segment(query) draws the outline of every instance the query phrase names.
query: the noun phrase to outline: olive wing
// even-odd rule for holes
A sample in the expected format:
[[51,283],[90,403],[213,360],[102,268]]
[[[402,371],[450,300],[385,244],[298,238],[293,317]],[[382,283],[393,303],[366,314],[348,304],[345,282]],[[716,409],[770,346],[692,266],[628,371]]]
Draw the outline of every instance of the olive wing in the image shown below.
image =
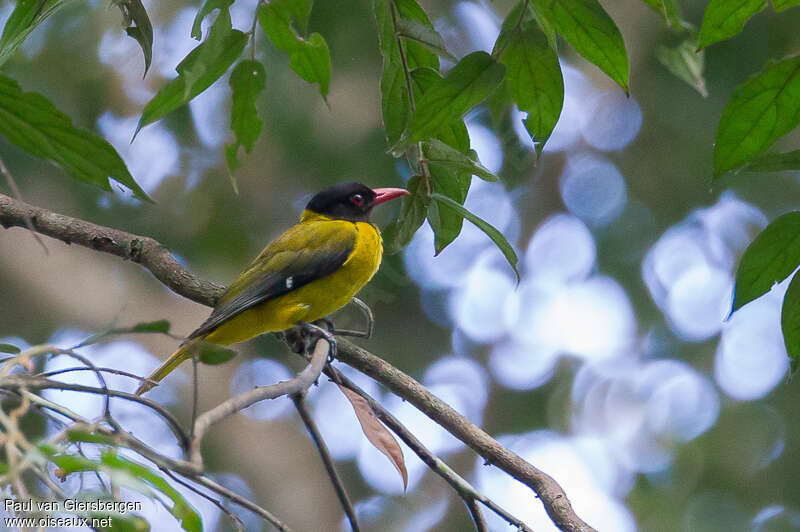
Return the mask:
[[295,290],[313,281],[331,274],[340,268],[347,260],[355,247],[356,230],[349,230],[349,224],[322,222],[312,222],[295,225],[266,247],[239,278],[224,293],[208,319],[187,338],[191,339],[208,334],[228,320],[250,308]]

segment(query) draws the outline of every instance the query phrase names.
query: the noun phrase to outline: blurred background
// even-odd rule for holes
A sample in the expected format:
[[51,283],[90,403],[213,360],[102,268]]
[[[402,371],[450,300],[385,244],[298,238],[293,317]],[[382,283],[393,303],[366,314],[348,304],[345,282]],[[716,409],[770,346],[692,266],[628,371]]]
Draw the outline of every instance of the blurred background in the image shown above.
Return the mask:
[[[562,484],[579,515],[601,531],[800,531],[800,425],[796,411],[800,387],[791,382],[778,319],[785,283],[728,318],[735,265],[751,239],[772,219],[799,204],[798,173],[733,175],[711,186],[713,141],[721,110],[733,90],[770,60],[800,50],[799,10],[757,15],[737,38],[711,47],[706,53],[708,99],[667,72],[655,59],[656,46],[678,44],[660,16],[638,0],[602,1],[624,35],[631,63],[631,98],[564,45],[560,48],[566,87],[564,111],[538,162],[519,119],[494,128],[485,108],[468,116],[470,138],[484,165],[503,177],[504,185],[474,181],[466,206],[502,230],[520,255],[522,282],[516,287],[511,270],[487,237],[468,224],[453,245],[434,258],[432,232],[425,224],[405,251],[385,258],[381,271],[361,295],[376,313],[376,334],[363,345],[424,383],[431,391]],[[226,76],[186,106],[131,138],[142,108],[196,44],[189,34],[197,3],[145,1],[155,29],[153,66],[144,80],[141,49],[121,29],[119,11],[98,0],[73,4],[37,29],[6,68],[25,90],[43,93],[80,126],[97,130],[121,152],[135,178],[157,202],[151,205],[75,183],[60,170],[31,157],[0,138],[0,152],[27,201],[69,215],[157,238],[199,275],[226,284],[275,236],[294,222],[312,193],[338,181],[358,180],[372,186],[400,186],[409,174],[406,164],[387,155],[380,114],[380,60],[371,2],[316,2],[309,23],[330,45],[333,68],[329,104],[289,69],[288,61],[259,34],[257,54],[267,68],[267,88],[258,105],[265,131],[237,174],[239,195],[232,190],[222,154],[229,132],[230,94]],[[22,346],[52,341],[70,347],[94,331],[167,318],[176,334],[187,334],[207,316],[208,309],[173,294],[136,265],[47,239],[48,256],[25,230],[0,231],[0,341]],[[286,397],[253,407],[211,431],[204,449],[205,462],[219,481],[276,513],[297,531],[348,529],[315,449]],[[367,530],[471,530],[469,515],[454,492],[405,448],[410,480],[407,494],[393,466],[364,439],[351,408],[327,380],[310,392],[315,414]],[[367,379],[341,367],[465,477],[538,532],[554,529],[530,490],[484,462],[417,411]],[[201,410],[237,392],[285,378],[302,367],[302,361],[270,337],[238,345],[239,357],[223,366],[200,367]],[[421,1],[456,56],[491,47],[511,1]],[[146,374],[177,347],[173,339],[148,335],[120,339],[82,350],[97,364]],[[126,403],[114,400],[112,408],[128,429],[167,454],[179,453],[166,426]],[[188,422],[191,402],[188,364],[151,394]],[[189,493],[208,530],[230,530],[230,521],[211,504]],[[99,400],[51,390],[48,396],[87,415],[101,411]],[[162,507],[147,501],[143,513],[158,531],[179,529]],[[231,8],[234,26],[248,31],[256,1],[237,0]],[[705,2],[685,2],[685,17],[699,26]],[[132,391],[136,383],[111,377],[108,385]],[[336,323],[353,325],[359,315],[348,308]],[[251,530],[262,526],[250,513],[237,510]],[[0,1],[0,23],[9,16],[14,3]],[[800,135],[794,133],[778,147],[797,148]],[[375,214],[382,226],[393,216],[388,208]],[[492,531],[509,529],[503,522],[491,520]],[[54,358],[48,369],[68,363]]]

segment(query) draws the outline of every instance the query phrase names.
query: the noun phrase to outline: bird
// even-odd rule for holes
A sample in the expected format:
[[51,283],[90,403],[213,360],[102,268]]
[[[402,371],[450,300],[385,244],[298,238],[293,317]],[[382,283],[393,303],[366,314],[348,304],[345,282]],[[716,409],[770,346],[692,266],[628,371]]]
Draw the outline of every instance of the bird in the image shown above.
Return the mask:
[[202,342],[225,345],[241,342],[265,333],[285,331],[302,322],[312,322],[326,317],[350,302],[362,287],[367,284],[380,267],[383,251],[380,229],[370,221],[370,213],[375,206],[408,194],[407,190],[400,188],[370,188],[358,182],[347,182],[334,185],[314,195],[303,210],[299,221],[267,245],[221,296],[208,319],[189,335],[178,349],[139,386],[136,395],[141,395],[154,387],[183,362],[193,357],[193,347]]

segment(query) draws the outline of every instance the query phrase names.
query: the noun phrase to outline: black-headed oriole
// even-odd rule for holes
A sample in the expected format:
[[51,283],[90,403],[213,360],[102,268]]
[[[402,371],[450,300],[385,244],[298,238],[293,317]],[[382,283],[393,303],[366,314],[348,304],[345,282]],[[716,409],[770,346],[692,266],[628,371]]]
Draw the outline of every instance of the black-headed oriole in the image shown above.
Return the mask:
[[[188,336],[184,344],[150,375],[149,381],[159,382],[182,362],[192,357],[192,347],[198,340],[227,345],[247,340],[261,334],[286,330],[300,322],[311,322],[327,316],[347,304],[372,277],[380,265],[383,248],[379,229],[368,220],[374,206],[409,193],[404,188],[371,188],[359,183],[340,183],[316,194],[303,211],[299,223],[290,228],[267,246],[220,298],[211,315],[202,325]],[[152,383],[144,382],[135,393],[139,395],[154,387]]]

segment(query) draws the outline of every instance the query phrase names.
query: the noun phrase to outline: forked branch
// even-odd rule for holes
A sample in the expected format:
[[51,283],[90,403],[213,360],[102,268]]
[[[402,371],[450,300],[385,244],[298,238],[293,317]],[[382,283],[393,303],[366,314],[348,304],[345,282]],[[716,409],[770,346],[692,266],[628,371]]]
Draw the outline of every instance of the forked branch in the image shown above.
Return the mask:
[[[549,516],[559,529],[569,532],[590,532],[595,530],[576,515],[564,491],[554,479],[499,443],[489,435],[432,394],[417,381],[372,353],[341,338],[338,342],[339,359],[378,381],[400,397],[408,401],[484,458],[487,463],[498,467],[511,476],[530,487],[543,504]],[[139,263],[147,269],[160,281],[178,294],[205,305],[213,306],[223,291],[222,286],[201,279],[178,263],[165,247],[151,238],[139,236],[58,214],[0,194],[0,225],[7,227],[26,227],[26,218],[36,231],[69,244],[74,243]]]

